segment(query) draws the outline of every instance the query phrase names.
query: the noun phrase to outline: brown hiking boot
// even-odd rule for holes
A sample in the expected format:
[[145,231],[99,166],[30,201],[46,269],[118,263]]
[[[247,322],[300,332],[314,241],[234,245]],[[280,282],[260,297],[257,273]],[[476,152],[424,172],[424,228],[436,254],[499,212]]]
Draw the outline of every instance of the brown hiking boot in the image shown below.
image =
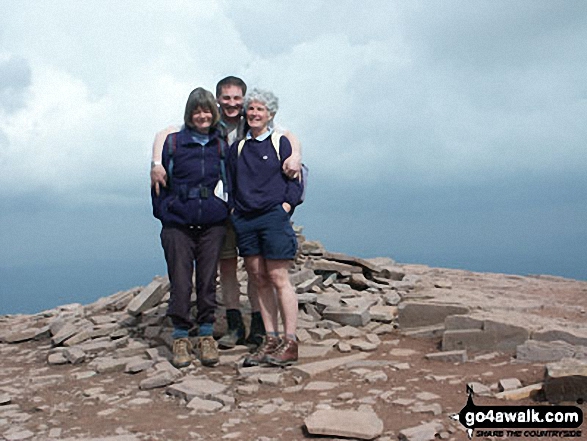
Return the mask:
[[177,368],[180,368],[189,366],[192,360],[192,356],[191,355],[193,347],[192,343],[190,342],[188,338],[178,338],[173,340],[173,352],[172,365]]
[[268,335],[266,335],[263,340],[262,344],[258,347],[256,351],[246,357],[243,362],[243,367],[248,367],[257,366],[265,362],[266,357],[277,349],[281,343],[279,337]]
[[274,366],[279,366],[283,367],[291,365],[297,362],[298,358],[298,345],[297,341],[292,339],[284,338],[281,345],[272,353],[266,356],[265,361],[267,363]]
[[212,366],[216,365],[219,361],[219,355],[217,346],[216,342],[212,336],[204,336],[202,337],[197,337],[196,350],[197,356],[201,362],[205,366]]

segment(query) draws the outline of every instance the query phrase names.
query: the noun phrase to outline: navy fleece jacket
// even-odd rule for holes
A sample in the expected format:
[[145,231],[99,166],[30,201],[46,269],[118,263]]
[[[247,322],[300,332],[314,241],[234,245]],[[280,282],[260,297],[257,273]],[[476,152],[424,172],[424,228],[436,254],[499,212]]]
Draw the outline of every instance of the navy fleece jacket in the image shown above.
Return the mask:
[[278,158],[270,136],[262,140],[252,139],[246,140],[239,156],[238,153],[238,142],[233,143],[230,148],[228,158],[228,168],[232,183],[232,189],[229,200],[229,206],[234,209],[240,214],[252,214],[266,212],[286,201],[293,208],[300,203],[302,192],[302,186],[298,179],[289,179],[282,171],[283,162],[292,154],[291,144],[285,136],[280,136],[280,158]]

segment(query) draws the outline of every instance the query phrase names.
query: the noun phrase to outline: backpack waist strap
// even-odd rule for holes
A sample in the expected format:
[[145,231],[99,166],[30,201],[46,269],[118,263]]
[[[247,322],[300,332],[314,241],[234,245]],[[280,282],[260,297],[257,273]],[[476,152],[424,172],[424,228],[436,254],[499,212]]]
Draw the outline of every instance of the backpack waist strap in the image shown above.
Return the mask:
[[213,192],[209,188],[205,187],[189,187],[185,185],[180,185],[177,191],[179,197],[183,202],[189,199],[193,199],[200,198],[205,199],[209,197]]

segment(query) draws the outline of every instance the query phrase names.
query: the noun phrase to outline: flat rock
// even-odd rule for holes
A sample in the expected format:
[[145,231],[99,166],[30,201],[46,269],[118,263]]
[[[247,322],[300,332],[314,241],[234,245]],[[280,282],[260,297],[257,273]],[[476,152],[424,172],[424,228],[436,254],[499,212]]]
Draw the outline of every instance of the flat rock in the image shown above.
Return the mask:
[[461,363],[466,362],[468,358],[466,350],[457,350],[453,351],[445,351],[433,353],[426,354],[425,357],[426,359],[446,362],[457,363]]
[[303,378],[310,378],[321,373],[336,369],[351,362],[367,358],[370,355],[366,353],[359,353],[347,356],[335,358],[310,363],[294,365],[291,369],[293,375],[301,376]]
[[326,381],[312,381],[307,384],[304,388],[304,390],[311,391],[323,391],[330,390],[334,389],[340,385],[339,383]]
[[498,383],[499,390],[503,392],[504,391],[509,391],[522,388],[522,384],[519,379],[515,378],[507,378],[505,379],[501,379]]
[[326,409],[324,410],[318,410],[304,420],[307,429],[310,434],[347,437],[365,440],[371,440],[379,436],[383,433],[383,421],[373,412],[368,412],[349,410],[338,410]]
[[398,323],[401,328],[415,328],[425,326],[429,326],[444,323],[445,318],[451,315],[460,314],[465,314],[469,312],[468,308],[464,306],[455,304],[444,304],[440,303],[407,301],[400,304],[398,308]]
[[209,399],[215,395],[223,393],[229,386],[206,379],[192,378],[188,378],[180,383],[174,384],[167,387],[166,392],[171,395],[177,396],[183,398],[187,401],[191,401],[193,398],[198,397],[204,399]]
[[548,341],[528,340],[522,344],[517,346],[516,351],[516,358],[521,361],[536,362],[552,362],[561,360],[564,358],[572,358],[576,352],[576,347],[564,341]]
[[439,433],[444,429],[443,425],[437,422],[432,422],[424,424],[414,427],[403,429],[399,432],[399,441],[433,441]]
[[142,390],[148,390],[167,386],[173,383],[175,378],[173,374],[166,371],[162,371],[150,377],[146,378],[140,382],[139,387]]
[[158,304],[169,289],[170,285],[168,278],[157,278],[144,288],[132,299],[127,308],[129,314],[136,316]]
[[198,397],[196,397],[189,401],[186,407],[197,412],[214,412],[219,410],[223,407],[223,404],[217,401],[203,399]]
[[538,383],[517,389],[496,393],[495,397],[499,399],[510,400],[521,400],[534,397],[535,395],[543,389],[543,383]]
[[334,305],[328,306],[324,309],[323,314],[324,319],[330,320],[344,325],[348,325],[356,327],[361,327],[366,325],[371,319],[368,305],[366,304],[362,306],[336,306]]

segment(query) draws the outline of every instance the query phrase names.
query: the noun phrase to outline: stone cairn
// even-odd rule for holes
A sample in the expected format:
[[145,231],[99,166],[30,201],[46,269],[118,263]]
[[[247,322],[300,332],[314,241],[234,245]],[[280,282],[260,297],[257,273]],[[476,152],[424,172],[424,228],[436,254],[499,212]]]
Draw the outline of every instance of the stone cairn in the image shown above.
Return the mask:
[[[541,391],[553,403],[587,398],[587,331],[583,325],[532,315],[532,308],[541,306],[522,296],[504,301],[498,309],[489,301],[486,293],[453,287],[450,280],[434,279],[434,272],[429,267],[400,265],[389,258],[364,259],[327,251],[319,242],[304,239],[301,228],[296,227],[300,249],[289,274],[298,296],[299,316],[297,335],[300,342],[300,363],[286,370],[301,381],[330,370],[366,359],[381,343],[379,336],[399,331],[405,336],[442,339],[441,350],[425,357],[459,364],[467,361],[467,351],[498,351],[511,354],[521,361],[548,363],[543,383],[530,385],[504,384],[496,394],[479,384],[470,385],[479,393],[490,393],[502,399],[523,399]],[[166,315],[170,284],[168,278],[158,276],[146,286],[119,292],[86,305],[70,304],[32,315],[0,316],[0,343],[12,344],[33,340],[48,340],[47,365],[86,364],[90,376],[122,370],[130,374],[145,371],[149,374],[140,384],[141,389],[165,388],[167,394],[184,398],[192,408],[212,411],[235,404],[235,393],[248,394],[253,385],[247,384],[230,391],[227,385],[187,375],[170,365],[171,327]],[[357,415],[350,411],[319,410],[304,421],[310,433],[372,439],[382,434],[383,425],[376,415]],[[280,384],[283,372],[259,368],[244,368],[238,363],[244,354],[242,350],[223,352],[221,363],[235,366],[239,376],[258,379],[260,383]],[[242,292],[246,291],[246,276],[241,262],[238,273]],[[219,306],[216,333],[222,334],[224,311]],[[244,311],[249,308],[247,296],[240,295]],[[512,283],[521,283],[523,278],[512,276]],[[462,272],[469,277],[474,284],[473,273]],[[442,428],[425,428],[433,433]],[[304,362],[307,358],[319,361]]]

